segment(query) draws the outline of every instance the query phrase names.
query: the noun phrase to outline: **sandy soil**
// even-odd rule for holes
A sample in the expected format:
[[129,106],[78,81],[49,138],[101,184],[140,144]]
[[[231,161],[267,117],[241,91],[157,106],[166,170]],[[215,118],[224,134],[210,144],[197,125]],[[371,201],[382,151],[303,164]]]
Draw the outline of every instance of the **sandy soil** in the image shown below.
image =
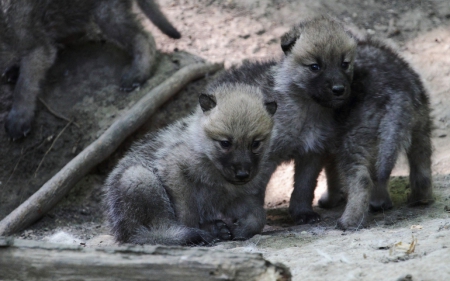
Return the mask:
[[[319,224],[298,226],[291,223],[286,209],[292,187],[292,165],[284,165],[274,175],[267,192],[268,223],[263,233],[243,242],[221,243],[215,247],[238,251],[261,252],[270,261],[283,263],[290,267],[294,280],[450,280],[450,270],[447,265],[450,257],[450,114],[448,98],[450,94],[450,3],[446,0],[379,1],[335,0],[331,1],[227,0],[190,1],[158,0],[163,10],[184,36],[179,40],[169,39],[147,21],[142,21],[153,35],[161,52],[161,61],[153,78],[139,91],[127,95],[118,91],[118,77],[130,59],[120,51],[107,44],[92,43],[71,47],[61,54],[48,79],[45,94],[41,96],[52,108],[75,120],[80,127],[70,125],[46,155],[48,149],[67,122],[56,117],[40,103],[33,133],[25,141],[10,143],[1,129],[0,164],[0,219],[6,215],[87,145],[138,98],[180,67],[201,59],[225,62],[226,67],[241,63],[243,59],[266,60],[280,57],[279,37],[293,24],[304,18],[324,13],[333,15],[362,30],[389,40],[420,74],[430,92],[435,128],[433,134],[434,154],[433,158],[434,186],[436,203],[428,207],[408,208],[405,203],[408,184],[408,169],[405,159],[400,159],[390,184],[390,191],[395,205],[393,210],[371,215],[368,228],[346,233],[334,228],[343,209],[324,210],[315,207],[324,219]],[[161,127],[187,114],[194,108],[198,94],[211,77],[193,83],[164,106],[107,161],[101,164],[80,182],[63,201],[41,220],[15,236],[27,239],[67,241],[67,236],[54,235],[62,231],[70,234],[74,243],[86,242],[90,245],[105,245],[110,239],[102,212],[102,181],[132,141],[144,133]],[[11,86],[2,84],[0,100],[0,127],[11,102]],[[323,174],[315,195],[319,196],[326,186]]]

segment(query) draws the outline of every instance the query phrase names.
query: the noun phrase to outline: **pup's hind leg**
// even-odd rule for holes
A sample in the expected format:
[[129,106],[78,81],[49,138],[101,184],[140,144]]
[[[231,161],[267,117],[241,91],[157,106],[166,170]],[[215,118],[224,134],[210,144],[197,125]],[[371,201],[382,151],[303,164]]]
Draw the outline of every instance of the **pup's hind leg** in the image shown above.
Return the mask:
[[6,119],[5,125],[5,129],[11,138],[18,139],[27,135],[31,129],[31,124],[33,120],[36,104],[36,100],[41,88],[41,85],[46,75],[48,70],[53,64],[55,60],[57,51],[55,47],[50,44],[42,44],[34,48],[21,58],[20,65],[20,72],[15,86],[12,107]]
[[335,207],[344,202],[345,200],[342,193],[342,188],[341,179],[338,170],[335,157],[334,155],[327,158],[325,162],[325,169],[327,181],[327,191],[321,197],[318,202],[319,206],[326,209]]
[[[411,118],[412,112],[407,106],[408,102],[403,100],[402,103],[397,108],[393,105],[387,108],[387,112],[380,121],[380,124],[378,129],[379,139],[377,155],[375,165],[376,170],[374,186],[371,193],[370,208],[373,211],[379,211],[391,209],[393,206],[388,189],[389,178],[398,158],[399,153],[409,140]],[[403,94],[407,97],[407,92]]]
[[143,30],[143,28],[131,11],[131,5],[125,1],[117,1],[109,1],[109,4],[101,6],[96,13],[96,21],[101,30],[107,37],[126,50],[133,58],[131,66],[123,75],[121,81],[121,89],[125,91],[130,91],[139,86],[149,78],[156,59],[156,45],[152,36]]
[[411,145],[407,152],[410,169],[410,182],[411,192],[409,196],[408,201],[411,206],[428,204],[434,202],[432,191],[431,159],[432,152],[430,134],[430,126],[431,120],[425,126],[412,132],[412,138]]
[[346,207],[341,217],[338,221],[338,227],[342,229],[346,229],[350,228],[357,229],[365,225],[368,213],[370,192],[373,187],[373,182],[368,169],[365,165],[360,164],[356,163],[348,165],[344,165],[340,167],[344,178],[343,182],[348,189],[348,195]]
[[178,222],[170,199],[164,187],[155,173],[146,167],[139,165],[134,165],[122,168],[116,168],[106,182],[107,191],[106,202],[108,210],[107,215],[113,234],[118,242],[124,243],[147,244],[183,245],[196,244],[207,244],[213,242],[214,237],[205,231],[198,229],[187,227]]

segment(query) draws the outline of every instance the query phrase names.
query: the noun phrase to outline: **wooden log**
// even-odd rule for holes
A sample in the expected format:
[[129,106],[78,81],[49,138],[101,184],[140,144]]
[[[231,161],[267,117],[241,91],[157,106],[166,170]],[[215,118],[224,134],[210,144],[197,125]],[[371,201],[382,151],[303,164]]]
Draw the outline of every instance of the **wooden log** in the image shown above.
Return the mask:
[[185,281],[220,280],[243,280],[247,281],[256,280],[276,280],[280,281],[291,280],[291,275],[288,268],[280,264],[273,264],[265,260],[261,254],[249,253],[240,253],[208,248],[192,247],[142,246],[137,245],[96,248],[91,248],[74,245],[52,244],[48,242],[24,240],[0,237],[0,280],[164,280],[171,281],[181,280]]
[[24,202],[0,222],[0,236],[9,235],[25,228],[30,225],[46,213],[61,200],[80,179],[84,176],[94,167],[113,153],[123,141],[127,137],[137,129],[164,103],[172,96],[179,91],[190,82],[194,80],[202,77],[209,73],[213,73],[224,67],[221,64],[196,63],[182,68],[169,78],[140,99],[128,112],[117,120],[96,140],[81,152],[48,181],[34,194]]

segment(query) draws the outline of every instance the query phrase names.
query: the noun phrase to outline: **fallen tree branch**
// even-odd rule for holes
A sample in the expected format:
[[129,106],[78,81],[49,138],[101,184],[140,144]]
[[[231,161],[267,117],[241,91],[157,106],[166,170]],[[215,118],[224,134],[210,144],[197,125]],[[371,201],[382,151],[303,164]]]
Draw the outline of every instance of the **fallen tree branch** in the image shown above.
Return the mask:
[[90,248],[76,245],[50,244],[46,242],[4,238],[0,238],[0,263],[2,267],[0,274],[0,280],[29,280],[31,275],[33,280],[111,280],[178,280],[189,281],[218,280],[231,280],[242,281],[260,280],[287,281],[292,279],[289,269],[281,264],[273,264],[263,258],[261,254],[251,253],[241,253],[208,248],[192,247],[142,246],[123,246]]
[[80,179],[99,163],[104,160],[115,151],[122,142],[127,137],[142,125],[159,107],[191,81],[202,77],[209,73],[215,72],[222,68],[223,64],[218,64],[197,63],[185,67],[176,72],[175,74],[153,89],[143,97],[125,114],[117,120],[96,140],[92,143],[67,164],[54,176],[48,181],[35,193],[0,222],[0,235],[9,235],[27,227],[41,217],[60,201]]

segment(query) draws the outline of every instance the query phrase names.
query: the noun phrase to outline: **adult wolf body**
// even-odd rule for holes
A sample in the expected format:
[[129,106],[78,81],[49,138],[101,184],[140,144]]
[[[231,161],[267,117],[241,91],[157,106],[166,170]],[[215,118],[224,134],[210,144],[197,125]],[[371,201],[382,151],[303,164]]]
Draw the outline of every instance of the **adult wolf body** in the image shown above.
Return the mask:
[[107,215],[116,241],[141,244],[161,244],[178,245],[211,243],[217,240],[246,239],[261,231],[265,223],[264,196],[266,184],[270,175],[267,171],[272,169],[267,161],[269,145],[273,123],[272,116],[276,110],[276,102],[264,101],[260,88],[234,81],[227,83],[221,80],[209,87],[206,94],[202,94],[199,99],[200,105],[194,114],[179,121],[153,136],[149,135],[139,143],[122,159],[106,181],[106,203],[108,211]]
[[[99,27],[105,37],[123,48],[133,56],[131,67],[122,75],[121,88],[125,90],[131,90],[147,79],[151,73],[151,68],[155,61],[155,55],[156,49],[154,40],[151,35],[144,31],[141,25],[131,12],[133,0],[101,0],[97,1],[85,0],[1,0],[1,6],[5,22],[4,26],[6,30],[2,30],[2,40],[9,40],[9,52],[14,52],[17,59],[17,65],[11,67],[6,71],[6,75],[17,76],[17,70],[20,69],[14,92],[13,106],[5,122],[5,128],[9,135],[14,139],[22,137],[30,131],[35,108],[36,98],[40,90],[40,85],[44,79],[48,70],[55,61],[58,46],[86,33],[94,23]],[[151,0],[137,0],[138,4],[144,12],[164,33],[173,38],[179,38],[180,34],[165,18],[155,3]]]
[[[299,121],[323,126],[332,132],[324,142],[329,145],[319,153],[309,153],[295,158],[295,184],[290,203],[290,215],[299,223],[316,221],[319,217],[311,208],[317,176],[324,165],[328,183],[328,192],[318,203],[323,207],[333,207],[341,200],[340,191],[348,194],[346,210],[337,224],[342,228],[358,227],[363,222],[370,203],[373,209],[389,208],[392,204],[387,191],[387,183],[399,152],[403,147],[407,152],[410,168],[411,195],[409,199],[411,203],[428,203],[432,201],[430,158],[431,154],[430,132],[432,123],[429,116],[428,99],[419,77],[395,52],[380,42],[371,39],[359,40],[339,23],[326,17],[322,17],[305,22],[291,29],[282,39],[282,47],[286,55],[277,73],[275,80],[276,89],[280,94],[287,93],[298,97],[296,103],[316,112],[317,116],[312,115],[309,121],[305,119]],[[278,154],[282,153],[286,146],[278,145]],[[289,137],[294,144],[296,137]],[[279,109],[278,116],[284,116]],[[308,149],[312,145],[302,145]],[[287,135],[277,132],[278,136]]]

